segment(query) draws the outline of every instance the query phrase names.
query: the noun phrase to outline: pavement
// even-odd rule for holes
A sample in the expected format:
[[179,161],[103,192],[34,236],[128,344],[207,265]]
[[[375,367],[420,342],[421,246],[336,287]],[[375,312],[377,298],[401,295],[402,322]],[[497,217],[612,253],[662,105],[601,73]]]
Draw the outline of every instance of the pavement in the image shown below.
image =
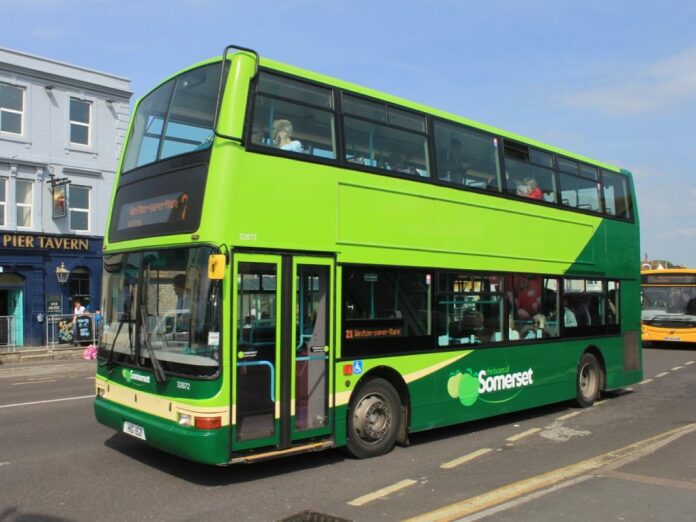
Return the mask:
[[86,347],[76,347],[72,346],[64,347],[59,344],[60,348],[53,345],[33,347],[17,347],[10,351],[0,351],[0,367],[10,364],[55,361],[61,361],[75,359],[82,359],[83,354]]

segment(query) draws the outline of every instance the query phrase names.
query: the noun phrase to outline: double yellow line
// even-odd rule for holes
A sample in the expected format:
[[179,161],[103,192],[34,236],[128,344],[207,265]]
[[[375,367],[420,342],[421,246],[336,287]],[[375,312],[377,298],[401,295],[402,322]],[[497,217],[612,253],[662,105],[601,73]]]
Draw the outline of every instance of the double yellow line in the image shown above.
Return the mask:
[[500,505],[530,494],[544,492],[542,490],[561,487],[563,483],[588,475],[601,469],[606,470],[614,469],[642,456],[656,450],[689,433],[696,431],[696,423],[691,423],[607,453],[561,468],[517,482],[513,483],[480,495],[421,515],[410,519],[405,522],[440,522],[456,520]]

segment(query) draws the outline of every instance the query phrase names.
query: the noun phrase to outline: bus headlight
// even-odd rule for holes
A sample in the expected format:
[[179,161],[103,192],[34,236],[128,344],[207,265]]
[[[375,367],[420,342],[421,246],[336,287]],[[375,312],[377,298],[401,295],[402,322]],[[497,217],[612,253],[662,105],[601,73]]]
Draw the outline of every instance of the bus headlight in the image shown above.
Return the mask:
[[178,413],[178,424],[181,426],[185,426],[192,427],[194,424],[193,416],[188,414],[180,413]]

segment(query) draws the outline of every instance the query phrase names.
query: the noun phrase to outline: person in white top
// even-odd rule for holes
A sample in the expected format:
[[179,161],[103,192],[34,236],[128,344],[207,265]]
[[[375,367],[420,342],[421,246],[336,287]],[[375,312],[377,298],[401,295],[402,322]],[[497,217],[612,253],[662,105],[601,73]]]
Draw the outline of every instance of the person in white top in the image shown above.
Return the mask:
[[273,142],[279,149],[294,152],[302,152],[302,145],[300,141],[292,139],[293,127],[291,121],[284,119],[278,119],[273,122]]
[[86,310],[84,306],[82,306],[81,302],[78,298],[74,300],[73,321],[72,319],[73,325],[76,321],[78,316],[82,315],[84,314]]
[[74,305],[72,322],[73,338],[73,342],[77,342],[77,318],[82,315],[86,313],[86,309],[81,303],[80,299],[76,298],[74,301]]

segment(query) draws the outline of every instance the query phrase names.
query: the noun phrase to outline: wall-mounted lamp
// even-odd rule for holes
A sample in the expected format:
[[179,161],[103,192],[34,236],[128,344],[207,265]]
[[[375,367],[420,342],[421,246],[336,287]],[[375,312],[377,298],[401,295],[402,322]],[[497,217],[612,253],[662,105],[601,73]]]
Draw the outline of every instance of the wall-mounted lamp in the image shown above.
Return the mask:
[[61,265],[55,269],[56,276],[58,281],[61,285],[66,283],[70,272],[65,267],[63,262],[61,262]]
[[111,107],[115,102],[115,100],[111,99],[106,99],[105,101],[107,105]]
[[49,94],[53,91],[54,87],[54,85],[48,84],[50,85],[45,85],[44,88],[47,94]]

